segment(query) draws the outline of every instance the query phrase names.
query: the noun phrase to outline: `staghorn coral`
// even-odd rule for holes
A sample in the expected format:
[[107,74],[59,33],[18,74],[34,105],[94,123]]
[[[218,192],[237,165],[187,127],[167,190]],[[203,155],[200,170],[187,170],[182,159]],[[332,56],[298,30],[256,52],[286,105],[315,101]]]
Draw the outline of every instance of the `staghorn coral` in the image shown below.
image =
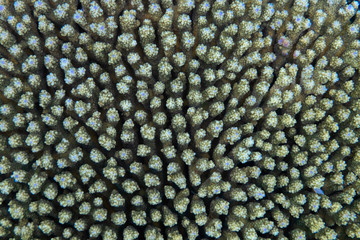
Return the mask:
[[358,141],[360,130],[359,33],[360,29],[359,2],[340,0],[204,0],[153,0],[149,1],[127,0],[0,0],[0,238],[5,239],[175,239],[266,239],[293,240],[316,239],[360,239],[360,221],[357,217],[360,212],[360,149]]

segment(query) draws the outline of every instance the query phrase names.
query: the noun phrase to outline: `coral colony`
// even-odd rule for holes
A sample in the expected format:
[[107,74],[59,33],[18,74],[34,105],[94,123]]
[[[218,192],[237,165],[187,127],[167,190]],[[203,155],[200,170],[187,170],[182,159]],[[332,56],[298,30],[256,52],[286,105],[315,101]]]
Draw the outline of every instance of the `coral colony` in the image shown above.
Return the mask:
[[0,239],[13,240],[114,239],[179,240],[211,239],[238,240],[303,240],[360,239],[360,143],[360,84],[359,79],[360,57],[360,14],[358,1],[331,0],[71,0],[0,0]]

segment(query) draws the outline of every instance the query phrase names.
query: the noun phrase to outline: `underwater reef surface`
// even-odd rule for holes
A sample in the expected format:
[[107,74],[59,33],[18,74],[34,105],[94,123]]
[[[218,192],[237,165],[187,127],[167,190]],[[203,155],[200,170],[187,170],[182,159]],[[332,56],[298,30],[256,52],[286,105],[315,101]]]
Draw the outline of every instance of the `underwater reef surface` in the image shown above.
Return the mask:
[[330,0],[106,0],[0,0],[0,239],[13,240],[112,239],[181,240],[208,239],[251,240],[360,239],[360,180],[360,85],[359,80],[360,20],[359,1]]

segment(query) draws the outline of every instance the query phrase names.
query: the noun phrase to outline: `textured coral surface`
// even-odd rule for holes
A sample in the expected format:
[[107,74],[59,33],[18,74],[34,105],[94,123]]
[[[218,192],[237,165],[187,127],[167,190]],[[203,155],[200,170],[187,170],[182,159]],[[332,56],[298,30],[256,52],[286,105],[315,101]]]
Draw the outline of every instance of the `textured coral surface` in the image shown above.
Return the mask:
[[360,239],[360,180],[360,115],[359,50],[360,14],[358,1],[331,0],[47,0],[0,0],[0,239],[50,240],[116,239],[179,240],[208,239],[251,240]]

